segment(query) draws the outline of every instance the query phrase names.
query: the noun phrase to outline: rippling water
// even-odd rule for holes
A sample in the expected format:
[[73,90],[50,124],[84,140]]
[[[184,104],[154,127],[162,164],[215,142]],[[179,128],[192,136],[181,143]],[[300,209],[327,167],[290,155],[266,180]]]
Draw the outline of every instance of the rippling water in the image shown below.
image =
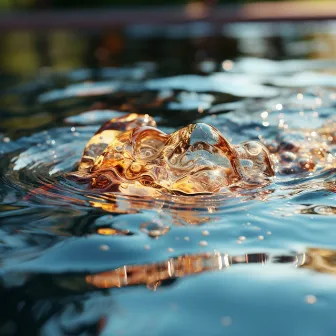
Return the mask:
[[[93,81],[89,70],[75,71],[60,75],[47,75],[27,84],[3,90],[2,99],[7,105],[16,104],[18,114],[5,114],[1,125],[8,131],[1,137],[0,234],[0,302],[6,302],[6,310],[0,317],[0,333],[7,335],[97,335],[333,335],[335,326],[334,311],[336,304],[336,230],[335,225],[336,203],[335,127],[336,82],[334,61],[272,61],[264,59],[244,58],[226,64],[223,71],[205,75],[181,75],[161,78],[145,68],[105,69]],[[99,192],[65,178],[65,174],[75,170],[88,141],[104,122],[130,112],[147,113],[154,117],[160,129],[169,133],[190,123],[199,122],[214,125],[233,145],[250,139],[264,142],[277,156],[277,173],[272,183],[260,188],[200,196],[162,194],[154,197]],[[31,117],[20,113],[27,105],[32,112]],[[308,159],[302,167],[298,159]]]

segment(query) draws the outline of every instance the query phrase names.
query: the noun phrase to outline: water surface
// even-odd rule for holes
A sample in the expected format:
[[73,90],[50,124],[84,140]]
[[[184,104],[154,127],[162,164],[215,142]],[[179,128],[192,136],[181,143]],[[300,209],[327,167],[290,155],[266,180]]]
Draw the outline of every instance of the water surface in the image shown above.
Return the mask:
[[[168,72],[161,64],[143,63],[97,70],[83,69],[43,73],[32,80],[16,81],[2,87],[1,100],[0,170],[1,174],[0,197],[0,296],[4,311],[0,318],[0,333],[6,335],[246,335],[333,335],[336,324],[333,314],[336,306],[335,255],[336,174],[335,151],[336,61],[323,59],[293,59],[293,55],[278,61],[257,57],[243,50],[244,57],[198,62],[201,70]],[[65,174],[76,169],[86,143],[105,121],[130,112],[147,113],[154,117],[160,129],[169,133],[190,123],[201,122],[213,125],[234,144],[249,140],[264,141],[278,154],[281,146],[287,151],[272,183],[262,188],[200,196],[164,195],[160,197],[130,196],[120,193],[103,194],[64,178]],[[326,156],[313,155],[314,167],[308,169],[284,168],[300,148],[314,149],[316,137],[323,133],[327,124]],[[226,32],[233,38],[254,39],[233,26]],[[265,37],[251,29],[249,34]]]

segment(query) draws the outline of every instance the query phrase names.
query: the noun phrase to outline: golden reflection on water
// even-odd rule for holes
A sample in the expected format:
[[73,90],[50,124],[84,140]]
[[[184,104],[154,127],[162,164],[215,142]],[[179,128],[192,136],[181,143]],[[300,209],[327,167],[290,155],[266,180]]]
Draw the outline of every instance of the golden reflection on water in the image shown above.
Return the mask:
[[[263,253],[251,254],[247,254],[236,256],[232,256],[217,252],[212,253],[205,253],[193,255],[188,255],[171,258],[163,262],[144,265],[132,265],[124,266],[114,270],[86,276],[86,283],[99,288],[108,288],[138,285],[145,285],[150,289],[155,289],[165,280],[183,277],[190,275],[199,273],[225,269],[235,264],[259,263],[264,264],[269,261],[269,256]],[[295,262],[295,256],[292,256],[292,262]]]
[[275,263],[288,263],[293,265],[293,267],[310,269],[320,273],[336,274],[336,251],[316,248],[309,248],[305,253],[289,255],[274,256],[264,253],[246,254],[234,256],[217,252],[191,255],[187,255],[171,258],[159,263],[140,265],[126,265],[111,271],[88,275],[85,278],[87,284],[102,289],[109,288],[139,285],[146,285],[148,289],[156,290],[165,280],[179,278],[205,272],[216,271],[227,269],[236,264],[247,264],[256,263],[261,265]]
[[328,216],[332,216],[336,215],[336,207],[324,205],[318,205],[314,206],[307,206],[299,210],[301,214],[321,215]]
[[304,261],[300,267],[306,268],[321,273],[325,273],[332,274],[336,275],[336,251],[326,249],[314,248],[309,248],[306,253]]
[[119,230],[111,228],[99,228],[97,231],[98,234],[103,235],[127,235],[129,231],[125,230]]

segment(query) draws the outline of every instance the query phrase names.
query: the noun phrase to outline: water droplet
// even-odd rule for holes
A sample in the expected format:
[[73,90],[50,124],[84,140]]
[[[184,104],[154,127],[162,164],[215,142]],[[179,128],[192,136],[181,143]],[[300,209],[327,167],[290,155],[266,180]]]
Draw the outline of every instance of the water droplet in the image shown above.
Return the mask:
[[232,70],[233,66],[233,62],[230,60],[225,60],[224,62],[223,60],[222,66],[225,71],[229,71]]
[[225,316],[221,318],[221,324],[227,327],[228,325],[229,327],[232,323],[232,318],[229,316]]
[[108,251],[110,248],[108,245],[104,244],[102,245],[100,245],[100,249],[104,251]]
[[312,295],[307,295],[305,299],[305,301],[309,304],[314,304],[318,301],[317,300],[316,296]]
[[266,119],[268,117],[268,113],[269,112],[265,111],[260,114],[260,115],[262,119]]
[[149,236],[153,238],[156,238],[161,236],[167,233],[170,229],[170,227],[168,226],[164,226],[163,224],[154,222],[148,222],[150,223],[145,223],[141,224],[140,229],[141,231],[145,233]]

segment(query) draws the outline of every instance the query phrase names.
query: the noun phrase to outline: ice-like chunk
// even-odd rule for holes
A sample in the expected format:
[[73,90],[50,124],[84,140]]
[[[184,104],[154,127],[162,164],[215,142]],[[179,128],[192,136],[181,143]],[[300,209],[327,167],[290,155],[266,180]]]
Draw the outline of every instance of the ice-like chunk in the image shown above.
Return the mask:
[[138,190],[128,185],[134,185],[139,188],[151,188],[162,192],[190,194],[211,193],[238,187],[251,187],[267,185],[274,175],[273,164],[268,151],[264,145],[255,141],[248,141],[238,145],[233,145],[213,126],[203,123],[191,124],[171,134],[167,134],[156,128],[155,121],[148,115],[129,114],[130,115],[114,119],[103,125],[86,146],[78,171],[67,175],[80,181],[88,182],[91,188],[107,191]]

